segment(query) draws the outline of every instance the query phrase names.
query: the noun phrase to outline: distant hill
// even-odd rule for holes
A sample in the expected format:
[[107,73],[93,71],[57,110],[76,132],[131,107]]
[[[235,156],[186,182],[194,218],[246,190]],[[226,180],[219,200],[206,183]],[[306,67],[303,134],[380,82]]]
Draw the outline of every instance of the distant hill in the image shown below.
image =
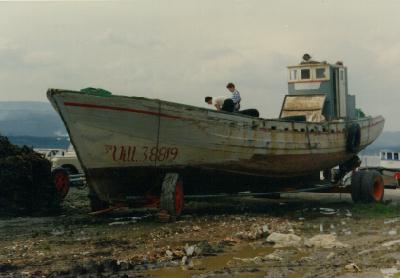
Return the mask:
[[23,136],[8,136],[9,141],[14,144],[21,146],[26,145],[30,147],[37,148],[48,148],[67,149],[70,144],[69,137],[43,137]]
[[67,133],[63,123],[58,115],[49,103],[43,102],[37,102],[27,101],[21,102],[0,102],[0,134],[8,136],[23,136],[46,137],[65,136]]
[[369,155],[378,154],[380,150],[386,149],[384,150],[400,151],[400,131],[387,131],[382,133],[380,137],[363,152],[366,152],[364,153]]

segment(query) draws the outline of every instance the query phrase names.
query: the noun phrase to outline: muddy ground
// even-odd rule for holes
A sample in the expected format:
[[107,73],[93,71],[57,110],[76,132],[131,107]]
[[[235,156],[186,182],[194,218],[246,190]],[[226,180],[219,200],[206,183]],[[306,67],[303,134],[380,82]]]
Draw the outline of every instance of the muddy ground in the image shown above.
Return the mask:
[[157,223],[155,210],[120,209],[102,216],[88,215],[87,188],[72,188],[64,203],[61,215],[45,217],[0,218],[0,277],[199,277],[393,277],[399,277],[400,267],[400,191],[386,190],[385,204],[372,206],[368,205],[353,205],[348,195],[330,194],[288,194],[279,199],[232,198],[223,200],[186,201],[185,213],[179,222],[165,224]]

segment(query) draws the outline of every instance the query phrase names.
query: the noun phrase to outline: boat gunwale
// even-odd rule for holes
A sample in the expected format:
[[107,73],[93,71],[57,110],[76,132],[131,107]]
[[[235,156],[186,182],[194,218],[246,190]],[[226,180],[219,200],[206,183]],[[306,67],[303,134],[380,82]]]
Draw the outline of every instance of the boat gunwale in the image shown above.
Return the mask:
[[[51,88],[47,90],[47,95],[49,99],[53,97],[53,95],[57,94],[66,93],[71,93],[79,95],[95,97],[102,98],[125,98],[130,99],[152,101],[156,101],[167,104],[173,106],[179,106],[191,109],[192,110],[211,112],[214,115],[207,115],[210,116],[217,116],[216,118],[220,118],[222,117],[217,117],[221,114],[228,115],[234,117],[249,119],[253,120],[274,122],[283,123],[294,123],[298,124],[315,125],[323,126],[324,125],[331,125],[355,123],[365,122],[373,120],[380,120],[373,124],[375,125],[386,121],[382,115],[372,116],[367,116],[362,118],[350,120],[335,120],[320,122],[298,121],[292,121],[283,119],[275,118],[268,118],[254,117],[243,114],[238,113],[234,113],[223,111],[218,111],[206,108],[185,104],[163,100],[136,96],[114,95],[112,94],[108,96],[102,96],[91,94],[86,94],[82,92],[78,91],[69,90],[61,89],[55,89]],[[228,119],[234,121],[236,119]],[[55,108],[59,111],[58,107]]]

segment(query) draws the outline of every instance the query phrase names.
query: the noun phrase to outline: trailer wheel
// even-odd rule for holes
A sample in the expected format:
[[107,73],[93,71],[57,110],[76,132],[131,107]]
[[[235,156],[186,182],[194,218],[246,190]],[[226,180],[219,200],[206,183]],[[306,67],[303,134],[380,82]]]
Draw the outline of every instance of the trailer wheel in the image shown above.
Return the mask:
[[167,173],[165,176],[162,184],[160,200],[160,208],[159,219],[162,221],[174,221],[181,215],[183,208],[184,201],[183,184],[182,180],[179,178],[179,174],[175,173]]
[[383,201],[384,193],[384,184],[383,179],[381,175],[378,171],[372,170],[374,171],[364,171],[362,172],[361,185],[361,200],[366,203],[378,203]]
[[96,192],[92,189],[90,189],[89,192],[88,199],[89,197],[90,207],[91,211],[94,212],[102,210],[109,208],[109,204],[106,202],[101,200],[98,196]]
[[357,172],[353,172],[351,179],[351,197],[353,201],[354,202],[356,203],[361,201],[361,181],[363,173],[362,171],[355,171]]
[[61,201],[65,198],[69,191],[70,186],[69,173],[66,169],[61,168],[57,168],[52,171],[52,175],[58,196]]

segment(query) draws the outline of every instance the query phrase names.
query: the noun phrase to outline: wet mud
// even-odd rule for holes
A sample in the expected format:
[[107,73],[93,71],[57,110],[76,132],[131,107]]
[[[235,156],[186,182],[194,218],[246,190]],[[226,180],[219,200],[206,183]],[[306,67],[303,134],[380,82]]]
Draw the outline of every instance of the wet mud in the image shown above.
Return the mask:
[[379,205],[353,205],[348,195],[330,194],[285,194],[279,199],[232,198],[223,200],[187,201],[184,216],[175,223],[157,223],[155,210],[145,209],[119,209],[102,216],[90,216],[86,188],[72,188],[62,206],[60,215],[44,217],[0,217],[0,277],[195,277],[369,277],[399,277],[400,267],[400,191],[386,190],[386,203]]

